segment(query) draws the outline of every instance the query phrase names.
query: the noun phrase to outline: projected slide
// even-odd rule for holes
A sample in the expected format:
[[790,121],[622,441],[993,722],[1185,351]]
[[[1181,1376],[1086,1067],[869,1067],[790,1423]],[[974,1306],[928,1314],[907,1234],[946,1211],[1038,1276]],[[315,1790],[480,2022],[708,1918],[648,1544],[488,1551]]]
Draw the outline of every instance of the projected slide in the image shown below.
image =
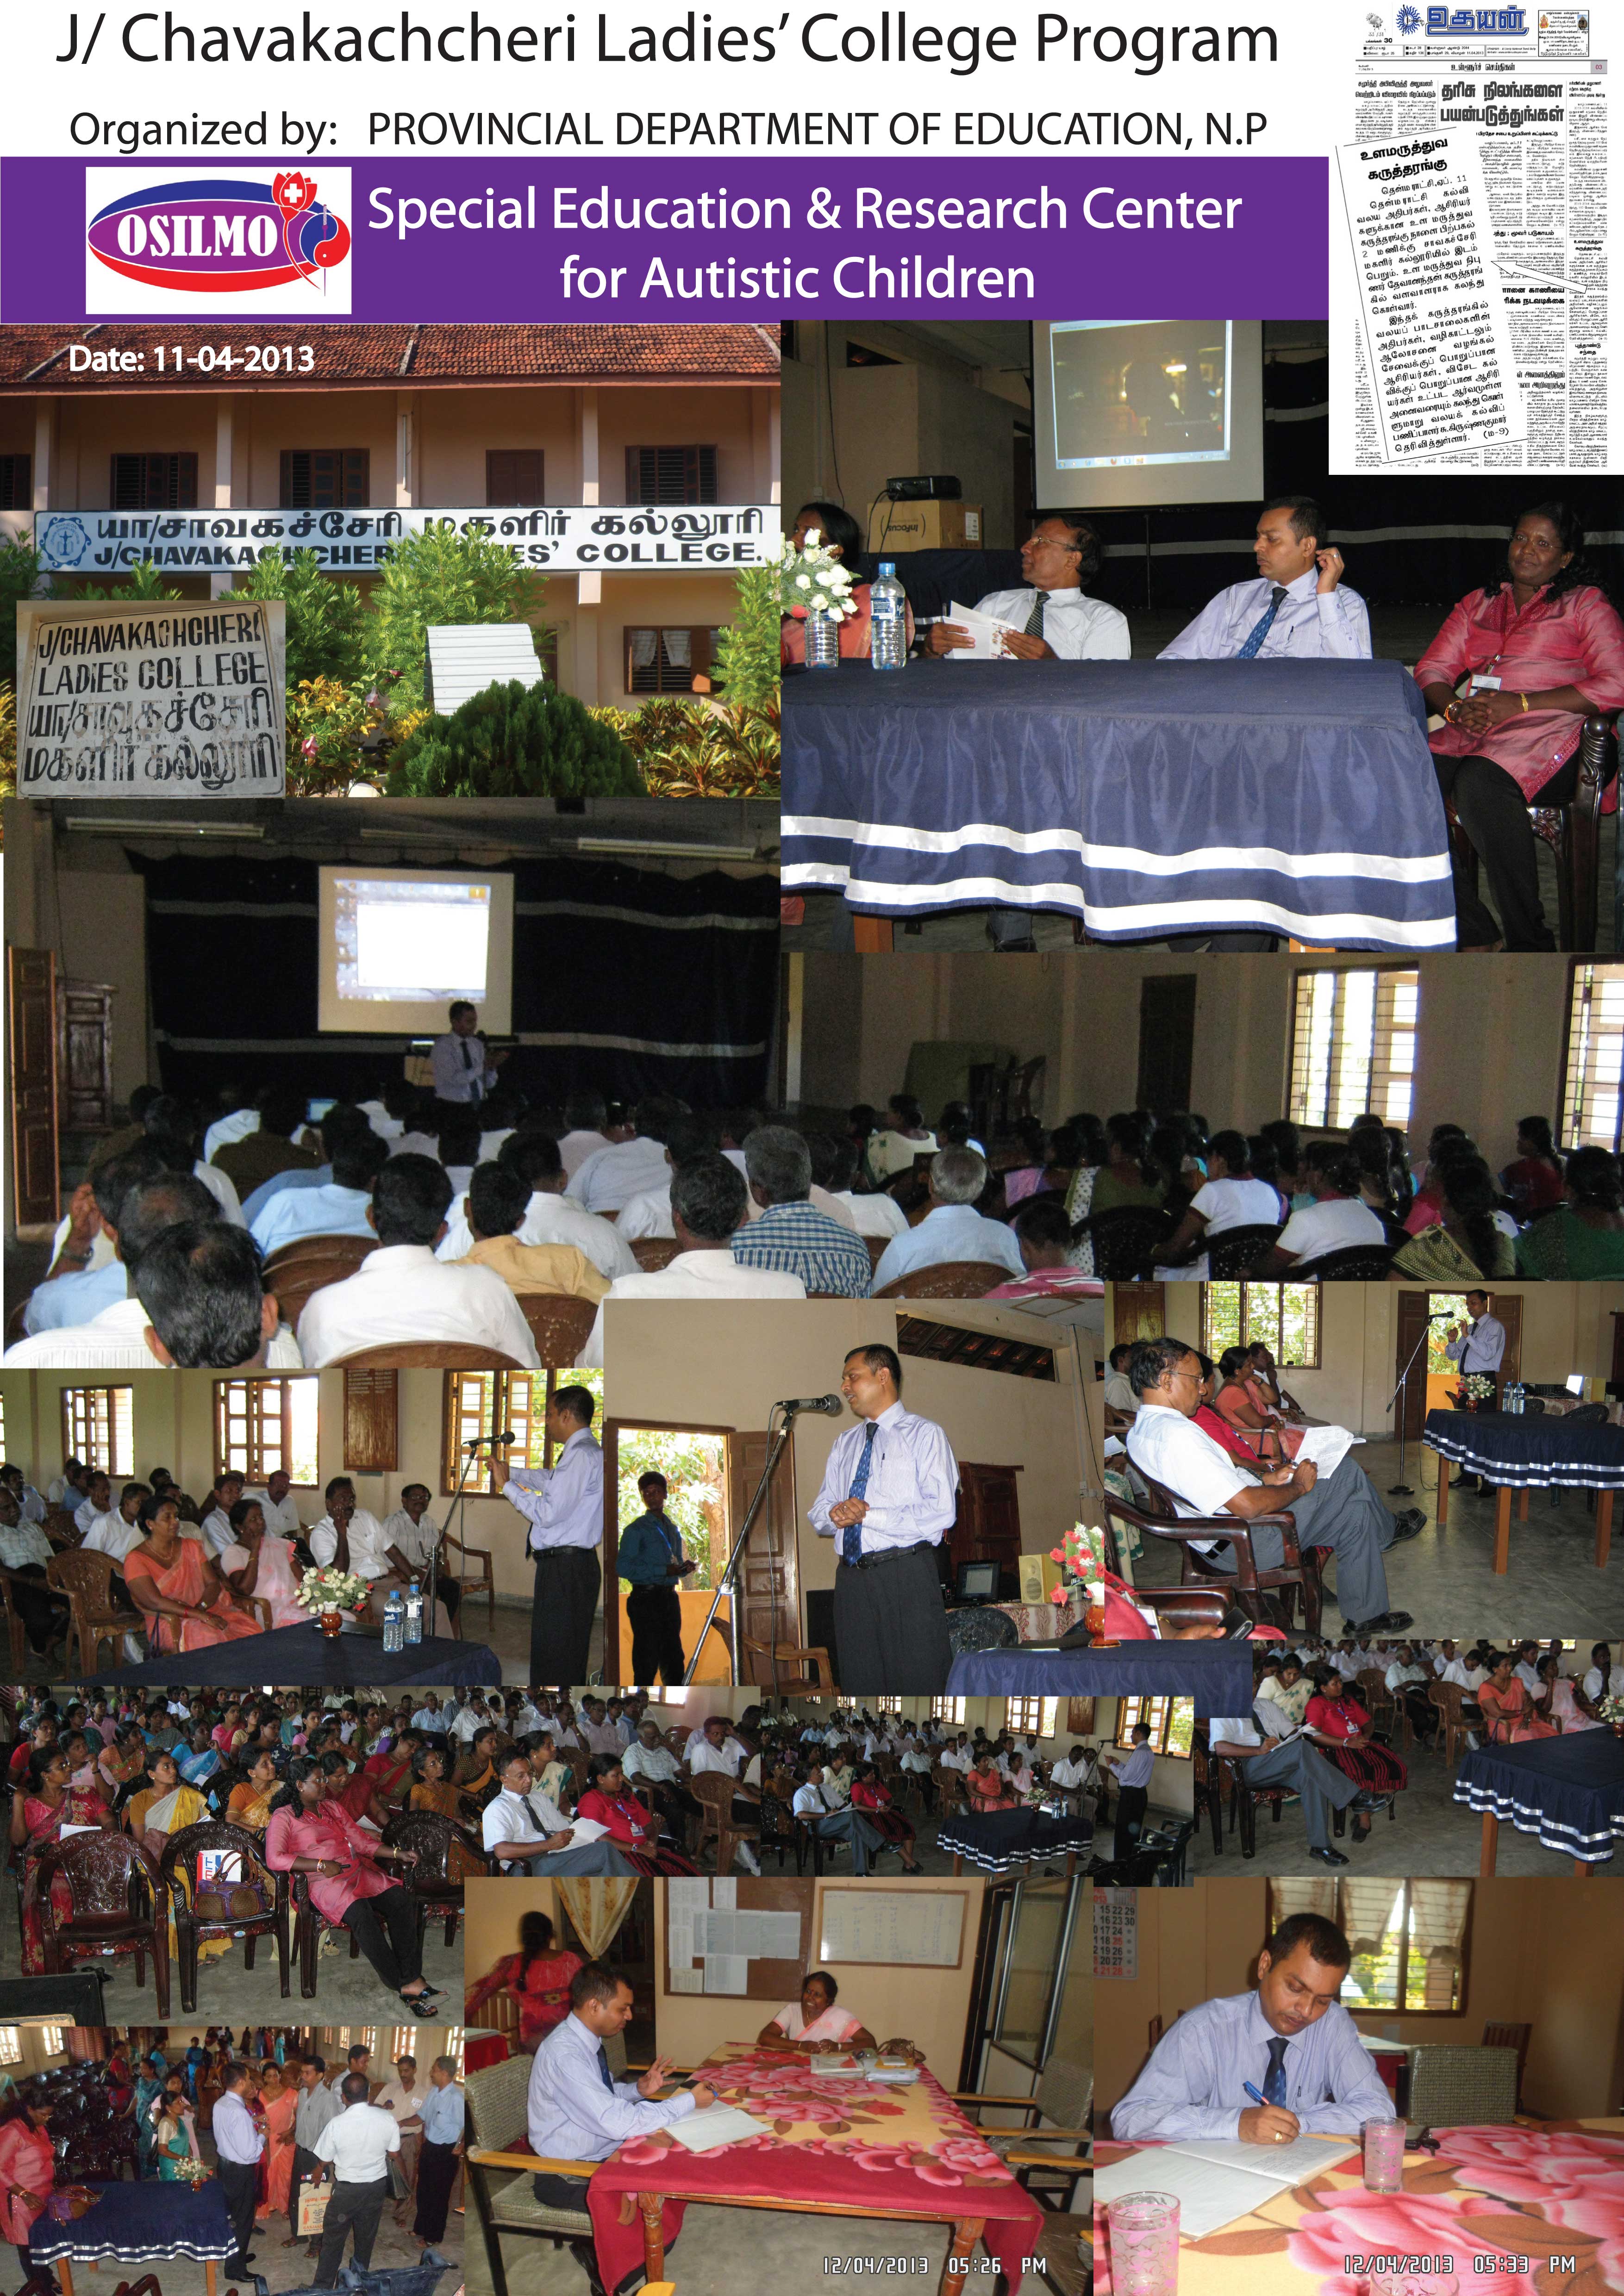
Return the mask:
[[318,1017],[321,1029],[440,1033],[446,1027],[448,1004],[467,999],[480,1007],[481,1025],[499,1034],[511,1028],[512,876],[498,873],[324,867],[319,874],[323,957]]
[[1230,452],[1229,415],[1230,323],[1136,322],[1133,323],[1076,322],[1051,325],[1053,407],[1057,466],[1062,470],[1226,459]]

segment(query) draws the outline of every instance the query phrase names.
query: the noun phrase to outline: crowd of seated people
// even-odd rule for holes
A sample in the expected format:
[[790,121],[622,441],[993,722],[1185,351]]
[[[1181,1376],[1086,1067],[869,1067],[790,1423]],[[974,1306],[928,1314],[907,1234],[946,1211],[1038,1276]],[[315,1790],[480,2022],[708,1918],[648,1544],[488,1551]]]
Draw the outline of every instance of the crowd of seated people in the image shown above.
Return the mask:
[[1492,1637],[1401,1640],[1356,1633],[1336,1640],[1299,1633],[1254,1657],[1253,1705],[1250,1716],[1217,1718],[1197,1725],[1198,1780],[1218,1791],[1213,1767],[1221,1760],[1256,1794],[1274,1790],[1299,1799],[1311,1857],[1333,1866],[1349,1862],[1332,1837],[1333,1813],[1348,1812],[1353,1845],[1367,1841],[1373,1815],[1393,1805],[1411,1785],[1416,1751],[1451,1763],[1460,1749],[1519,1743],[1608,1727],[1624,1702],[1624,1664],[1614,1665],[1612,1647],[1528,1639],[1500,1648]]

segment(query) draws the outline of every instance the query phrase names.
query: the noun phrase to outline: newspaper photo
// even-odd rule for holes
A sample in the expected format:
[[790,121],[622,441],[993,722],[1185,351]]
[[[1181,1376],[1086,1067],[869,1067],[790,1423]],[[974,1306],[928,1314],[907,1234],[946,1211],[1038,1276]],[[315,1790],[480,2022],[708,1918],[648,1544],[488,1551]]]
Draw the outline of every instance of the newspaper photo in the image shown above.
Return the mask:
[[1331,300],[1331,470],[1339,473],[1401,470],[1583,472],[1619,468],[1624,426],[1613,417],[1608,367],[1610,135],[1606,23],[1587,8],[1464,7],[1388,0],[1379,7],[1345,12],[1332,200]]

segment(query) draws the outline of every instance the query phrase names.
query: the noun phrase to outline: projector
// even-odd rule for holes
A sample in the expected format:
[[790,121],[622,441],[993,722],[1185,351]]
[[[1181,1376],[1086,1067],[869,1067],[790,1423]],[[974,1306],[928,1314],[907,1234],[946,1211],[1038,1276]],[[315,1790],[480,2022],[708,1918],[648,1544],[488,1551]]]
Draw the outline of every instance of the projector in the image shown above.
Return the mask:
[[956,476],[939,474],[890,478],[882,492],[885,496],[894,501],[906,501],[932,499],[960,499],[962,493],[961,482]]

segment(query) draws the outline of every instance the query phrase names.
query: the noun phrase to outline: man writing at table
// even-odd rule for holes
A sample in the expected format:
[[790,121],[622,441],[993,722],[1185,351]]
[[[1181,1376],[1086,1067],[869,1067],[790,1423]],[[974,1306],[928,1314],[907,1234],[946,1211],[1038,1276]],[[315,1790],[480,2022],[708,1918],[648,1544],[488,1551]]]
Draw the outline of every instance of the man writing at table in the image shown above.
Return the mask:
[[[1024,587],[988,594],[978,601],[973,611],[1014,625],[1004,636],[1004,658],[1021,661],[1130,659],[1131,646],[1128,621],[1117,609],[1085,594],[1084,586],[1098,570],[1102,551],[1097,533],[1084,519],[1058,513],[1038,521],[1021,552]],[[1002,907],[991,911],[987,930],[996,949],[1029,950],[1034,947],[1029,911]],[[974,647],[974,637],[963,626],[942,620],[930,625],[924,651],[936,657]]]
[[1366,2120],[1391,2120],[1393,2103],[1338,1995],[1352,1958],[1347,1937],[1334,1923],[1316,1915],[1300,1912],[1281,1922],[1259,1956],[1256,1990],[1205,2002],[1182,2014],[1162,2037],[1141,2075],[1111,2114],[1112,2136],[1119,2140],[1218,2139],[1270,2146],[1290,2144],[1301,2133],[1357,2136]]
[[[607,2038],[623,2032],[633,2013],[632,1987],[619,1973],[595,1961],[578,1969],[570,1983],[570,2013],[537,2049],[528,2087],[527,2125],[530,2148],[543,2160],[600,2162],[626,2140],[647,2135],[715,2103],[715,2091],[703,2080],[660,2102],[657,2094],[670,2076],[671,2060],[660,2055],[636,2082],[614,2080],[604,2044]],[[544,2207],[583,2212],[586,2204],[584,2181],[539,2170],[533,2177],[536,2198]],[[603,2296],[594,2276],[594,2296]]]

